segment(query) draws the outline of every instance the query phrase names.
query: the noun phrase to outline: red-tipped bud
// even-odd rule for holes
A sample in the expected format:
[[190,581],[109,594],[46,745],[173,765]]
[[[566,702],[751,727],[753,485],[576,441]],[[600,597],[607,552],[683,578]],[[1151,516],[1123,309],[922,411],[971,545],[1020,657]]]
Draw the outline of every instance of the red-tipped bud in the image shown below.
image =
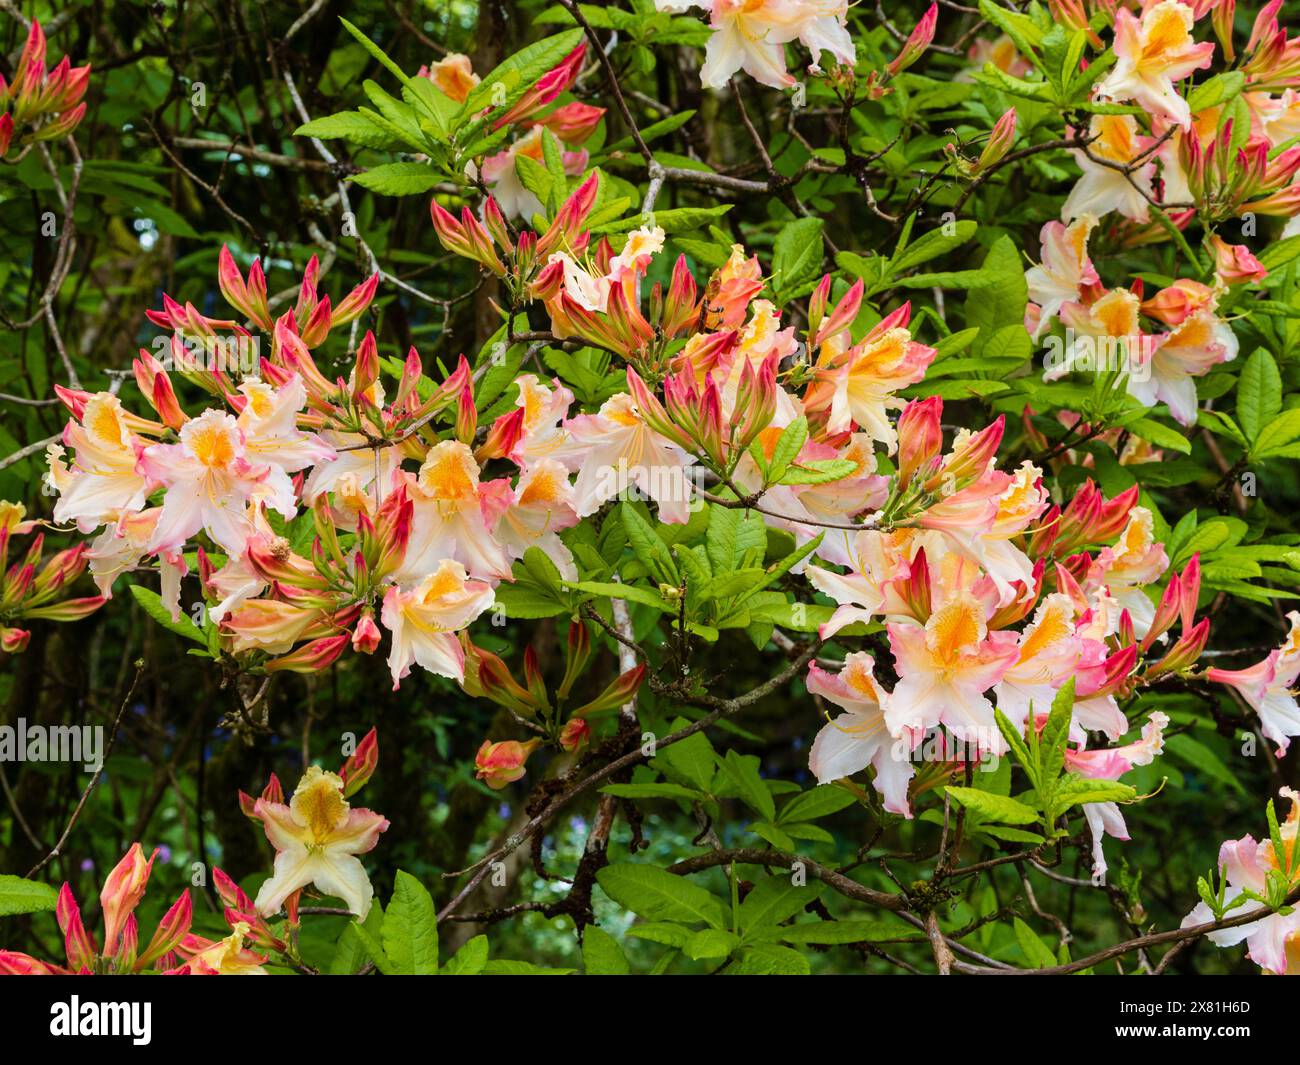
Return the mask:
[[140,844],[136,841],[108,876],[100,895],[105,931],[104,955],[115,955],[119,938],[130,916],[144,895],[154,859],[159,852],[156,848],[146,862]]
[[941,397],[931,396],[924,400],[911,402],[904,409],[898,421],[898,469],[900,486],[905,487],[911,481],[914,474],[927,468],[933,459],[941,453],[943,441],[941,418],[943,406]]
[[567,721],[560,733],[559,740],[561,748],[567,752],[573,753],[579,751],[589,743],[591,738],[591,726],[584,718],[574,717]]
[[899,74],[915,63],[928,48],[934,39],[938,17],[937,3],[932,3],[904,43],[898,55],[887,67],[888,73],[892,76]]
[[340,776],[344,783],[344,796],[349,797],[359,791],[371,777],[377,768],[379,754],[376,728],[372,728],[363,738],[340,771]]
[[332,326],[346,325],[366,311],[373,300],[377,290],[380,276],[378,271],[352,289],[346,297],[332,311]]
[[348,633],[333,636],[321,637],[309,642],[291,653],[268,660],[263,667],[268,673],[283,671],[302,673],[314,673],[326,669],[338,659],[347,647],[351,639]]
[[190,893],[187,888],[178,898],[161,920],[149,944],[136,963],[134,968],[141,969],[174,949],[189,931],[192,921],[192,902]]
[[648,672],[644,665],[639,665],[621,674],[592,701],[573,712],[573,717],[584,717],[618,709],[631,702]]
[[65,882],[60,890],[56,907],[56,916],[59,927],[64,936],[66,956],[70,968],[74,971],[92,968],[97,953],[93,940],[84,927],[79,907],[69,885]]
[[524,743],[516,741],[493,742],[485,741],[477,753],[475,761],[476,776],[495,791],[524,776],[526,760],[541,741],[534,739]]

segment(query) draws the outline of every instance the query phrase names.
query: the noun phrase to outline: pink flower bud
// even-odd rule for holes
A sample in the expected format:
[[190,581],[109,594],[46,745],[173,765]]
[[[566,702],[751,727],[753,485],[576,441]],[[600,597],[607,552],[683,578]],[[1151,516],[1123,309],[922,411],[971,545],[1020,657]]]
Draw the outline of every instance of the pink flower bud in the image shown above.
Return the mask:
[[925,469],[941,452],[943,439],[940,422],[943,404],[941,397],[933,396],[923,400],[909,403],[900,416],[898,424],[898,467],[900,484],[905,487],[911,480],[914,474]]
[[1215,234],[1210,240],[1215,256],[1215,270],[1217,278],[1224,284],[1229,285],[1261,281],[1267,277],[1268,271],[1246,246],[1228,244]]
[[344,797],[349,797],[361,789],[374,773],[378,762],[378,753],[377,730],[372,728],[363,738],[340,771],[340,777],[344,782]]
[[162,918],[150,942],[134,965],[138,971],[174,949],[189,931],[192,921],[192,901],[190,893],[186,888]]
[[534,739],[523,744],[518,741],[484,742],[477,753],[475,761],[476,776],[494,790],[500,790],[510,783],[521,778],[525,772],[525,764],[532,751],[539,745],[540,740]]
[[130,916],[144,895],[154,859],[158,853],[157,847],[146,862],[140,843],[136,842],[110,873],[101,892],[100,899],[105,929],[104,955],[115,955],[119,938]]
[[1000,161],[1008,152],[1015,139],[1017,124],[1017,113],[1014,107],[1010,107],[997,121],[976,164],[976,172],[983,171]]
[[567,752],[572,753],[579,751],[589,743],[591,738],[591,731],[590,724],[584,719],[577,716],[567,721],[560,734],[559,741],[561,748]]
[[579,145],[594,133],[605,113],[605,108],[599,107],[576,101],[556,109],[542,119],[540,123],[552,132],[559,140],[570,145]]
[[65,938],[65,950],[69,966],[75,971],[93,967],[95,957],[97,952],[93,941],[84,927],[78,905],[68,884],[64,883],[59,893],[56,909],[56,917],[60,928]]
[[355,651],[366,654],[372,654],[378,647],[382,638],[381,633],[371,614],[365,612],[356,625],[352,637],[352,646]]
[[12,627],[0,627],[0,650],[6,653],[13,654],[20,653],[27,649],[30,639],[31,631]]
[[934,38],[937,24],[937,3],[932,3],[915,27],[896,58],[886,68],[891,77],[899,74],[915,63],[931,44]]

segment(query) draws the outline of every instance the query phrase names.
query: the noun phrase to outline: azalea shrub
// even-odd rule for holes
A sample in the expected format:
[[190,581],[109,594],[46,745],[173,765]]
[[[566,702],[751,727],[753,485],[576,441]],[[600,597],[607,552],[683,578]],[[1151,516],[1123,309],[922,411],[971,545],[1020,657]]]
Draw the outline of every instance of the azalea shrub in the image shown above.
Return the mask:
[[0,972],[186,974],[1074,972],[1300,974],[1299,895],[1300,557],[1300,39],[1281,0],[1049,0],[853,5],[837,0],[486,1],[230,5],[228,11],[6,5],[8,65],[0,82],[1,317],[0,534],[0,784]]

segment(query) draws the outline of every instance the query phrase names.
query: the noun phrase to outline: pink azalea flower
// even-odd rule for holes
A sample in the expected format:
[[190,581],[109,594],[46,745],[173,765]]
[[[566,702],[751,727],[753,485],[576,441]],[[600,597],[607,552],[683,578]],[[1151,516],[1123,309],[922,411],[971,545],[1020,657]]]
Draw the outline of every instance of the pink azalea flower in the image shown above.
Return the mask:
[[875,769],[873,786],[884,799],[884,809],[911,818],[911,811],[908,799],[908,784],[914,774],[914,766],[907,756],[924,733],[905,729],[896,737],[887,726],[883,707],[889,697],[873,677],[874,659],[864,651],[847,655],[843,669],[838,673],[831,673],[814,664],[809,667],[807,686],[810,693],[822,696],[845,711],[825,725],[819,732],[810,750],[809,768],[820,783],[825,784],[853,775],[870,765]]
[[392,646],[388,662],[396,690],[413,663],[428,671],[460,681],[464,680],[464,651],[455,634],[492,606],[494,594],[490,586],[480,581],[469,580],[464,565],[446,558],[437,568],[407,592],[394,584],[385,595],[381,617],[384,625],[392,635]]
[[1191,8],[1177,0],[1164,0],[1146,8],[1140,19],[1124,7],[1116,10],[1114,51],[1118,61],[1096,90],[1099,96],[1122,102],[1134,101],[1150,114],[1166,118],[1187,129],[1191,122],[1190,108],[1173,83],[1210,64],[1214,48],[1213,42],[1196,44],[1192,37],[1194,18]]

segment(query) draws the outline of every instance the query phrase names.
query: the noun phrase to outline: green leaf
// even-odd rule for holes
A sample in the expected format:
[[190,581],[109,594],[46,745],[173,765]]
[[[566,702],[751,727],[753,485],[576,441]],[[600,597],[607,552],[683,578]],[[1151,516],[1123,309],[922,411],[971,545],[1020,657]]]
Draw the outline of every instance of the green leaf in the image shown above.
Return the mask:
[[397,971],[388,956],[378,935],[369,928],[362,924],[354,922],[348,927],[352,934],[359,940],[379,971],[386,975],[395,975]]
[[778,304],[782,304],[809,291],[820,273],[824,253],[822,231],[824,222],[819,218],[807,217],[788,222],[779,232],[774,243],[771,284]]
[[435,908],[430,893],[416,878],[400,870],[396,873],[393,896],[386,911],[382,931],[383,947],[397,975],[430,975],[438,973],[438,937]]
[[467,941],[441,969],[442,975],[477,975],[482,973],[489,960],[490,947],[487,936],[480,934]]
[[1028,291],[1019,251],[1009,236],[1002,235],[990,247],[981,268],[989,276],[989,282],[971,290],[965,304],[967,326],[978,326],[981,331],[973,347],[973,354],[981,356],[993,336],[1004,327],[1019,325],[1023,327],[1024,314],[1028,299]]
[[728,930],[711,928],[696,932],[685,942],[681,949],[689,957],[696,960],[710,958],[723,958],[729,956],[739,943],[738,937]]
[[347,111],[318,118],[299,127],[293,132],[297,136],[314,137],[320,139],[339,139],[366,147],[385,148],[391,145],[394,138],[389,132],[375,124],[371,119],[357,111]]
[[[697,207],[669,209],[653,212],[653,223],[670,234],[700,229],[718,220],[733,208],[730,203],[707,208]],[[632,217],[592,228],[592,234],[613,234],[631,231],[647,224],[649,218],[639,214]]]
[[985,820],[1010,824],[1028,824],[1039,820],[1037,811],[1025,804],[1007,796],[998,795],[972,788],[949,786],[945,790],[956,801]]
[[339,18],[344,27],[362,46],[370,55],[378,61],[404,84],[411,80],[391,58],[373,41],[347,19]]
[[620,518],[628,537],[628,541],[637,557],[646,567],[657,583],[679,586],[680,576],[669,548],[660,537],[654,526],[641,516],[636,507],[627,501],[619,506]]
[[806,417],[801,414],[784,428],[774,447],[772,457],[767,467],[766,483],[779,482],[804,445],[808,437],[808,425]]
[[1188,104],[1193,114],[1221,104],[1240,94],[1245,84],[1245,75],[1240,71],[1226,71],[1212,77],[1194,88],[1187,97]]
[[714,504],[710,508],[708,528],[706,538],[707,552],[714,574],[722,573],[741,567],[747,552],[764,550],[766,546],[766,528],[760,514]]
[[1148,441],[1157,447],[1186,454],[1191,454],[1191,443],[1183,433],[1151,418],[1139,418],[1127,424],[1126,428],[1134,435]]
[[1022,951],[1031,965],[1037,968],[1054,967],[1057,963],[1056,957],[1037,935],[1024,921],[1017,917],[1013,919],[1016,939]]
[[202,632],[189,617],[182,613],[179,619],[174,620],[169,609],[164,605],[159,595],[151,590],[142,586],[132,584],[130,590],[132,595],[152,620],[168,630],[196,643],[206,647],[207,642]]
[[714,928],[723,928],[726,923],[721,902],[705,889],[655,866],[627,863],[608,865],[597,873],[597,882],[611,899],[637,915],[651,921],[703,922]]
[[922,939],[922,932],[907,928],[899,923],[876,919],[855,919],[849,920],[812,922],[783,927],[780,931],[780,938],[788,943],[801,944],[839,944],[901,939]]
[[657,783],[610,784],[600,789],[603,793],[622,798],[635,799],[663,798],[678,799],[689,801],[697,801],[706,797],[702,792],[676,784],[663,782]]
[[727,970],[739,975],[809,975],[810,969],[807,958],[799,952],[776,944],[760,943],[745,948],[738,963]]
[[947,253],[970,240],[978,229],[978,223],[970,220],[964,220],[927,232],[892,258],[889,265],[889,273],[892,277]]
[[1262,429],[1276,418],[1281,409],[1282,379],[1276,363],[1268,350],[1261,348],[1255,351],[1245,363],[1237,385],[1237,420],[1247,439],[1253,442],[1259,436]]
[[1165,751],[1210,778],[1228,786],[1239,794],[1245,795],[1247,791],[1235,773],[1231,771],[1209,747],[1186,733],[1178,733],[1165,738]]
[[30,880],[14,875],[0,874],[0,916],[4,916],[53,911],[57,904],[57,891],[51,886],[41,882]]
[[1136,791],[1132,786],[1115,781],[1085,778],[1071,773],[1058,783],[1053,793],[1053,798],[1057,810],[1063,811],[1073,805],[1108,802],[1129,802],[1136,798]]
[[823,885],[819,882],[796,886],[789,876],[778,875],[759,882],[749,893],[739,907],[738,922],[741,929],[746,931],[780,923],[802,912],[807,904],[819,897]]
[[629,975],[630,965],[621,947],[615,939],[597,925],[588,925],[583,932],[582,952],[585,970],[588,975]]
[[794,822],[815,820],[833,813],[853,804],[856,800],[852,793],[833,784],[821,785],[793,797],[783,806],[777,820],[779,824]]
[[1058,778],[1064,765],[1064,755],[1075,698],[1075,678],[1071,676],[1053,698],[1047,723],[1041,733],[1039,754],[1040,777],[1035,783],[1040,791],[1046,790],[1048,784]]
[[[682,777],[706,793],[710,790],[716,770],[716,757],[708,738],[700,731],[672,744],[658,748],[656,757],[651,764],[656,768],[665,768]],[[676,732],[690,724],[685,719],[679,718],[672,723],[671,731]]]
[[1286,445],[1300,438],[1300,408],[1285,411],[1265,424],[1254,441],[1251,450],[1252,455],[1257,458],[1265,458],[1280,451]]
[[728,750],[726,756],[718,759],[719,768],[734,787],[735,791],[744,801],[769,822],[775,820],[775,802],[771,792],[763,781],[758,770],[759,761],[757,757],[740,755],[734,750]]
[[412,162],[396,162],[379,165],[359,174],[351,175],[349,180],[363,187],[382,195],[397,196],[417,195],[427,192],[439,182],[440,176],[427,164]]

